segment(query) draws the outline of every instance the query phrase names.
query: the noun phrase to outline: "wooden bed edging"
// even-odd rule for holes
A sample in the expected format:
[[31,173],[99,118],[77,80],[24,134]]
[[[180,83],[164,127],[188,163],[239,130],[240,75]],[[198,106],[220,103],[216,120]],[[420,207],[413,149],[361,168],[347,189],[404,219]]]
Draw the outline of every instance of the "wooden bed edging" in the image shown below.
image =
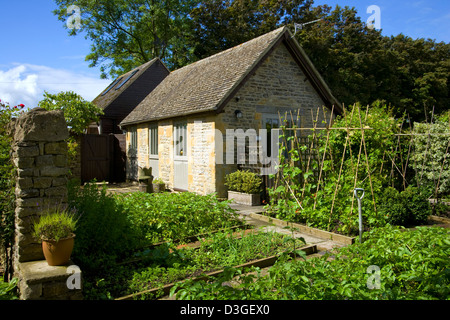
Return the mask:
[[[156,293],[162,290],[164,296],[169,295],[171,288],[177,283],[183,282],[186,280],[182,280],[175,283],[171,283],[163,286],[163,287],[149,289],[144,291],[132,294],[117,298],[114,300],[132,300],[133,298],[143,294],[149,294]],[[270,256],[270,257],[259,259],[239,265],[233,267],[237,269],[241,269],[253,266],[263,268],[272,266],[277,260],[279,256]],[[221,270],[210,272],[202,276],[197,277],[192,279],[195,281],[204,280],[210,277],[215,277],[219,275],[225,271],[222,268]],[[308,255],[312,254],[317,253],[317,247],[314,243],[314,245],[309,245],[298,249],[304,251]],[[295,257],[292,252],[291,257]]]
[[342,235],[330,232],[315,228],[310,227],[300,224],[286,221],[264,215],[256,213],[250,213],[249,216],[254,219],[270,223],[282,227],[291,227],[299,230],[300,232],[323,239],[328,240],[332,240],[345,245],[350,245],[355,243],[355,238]]

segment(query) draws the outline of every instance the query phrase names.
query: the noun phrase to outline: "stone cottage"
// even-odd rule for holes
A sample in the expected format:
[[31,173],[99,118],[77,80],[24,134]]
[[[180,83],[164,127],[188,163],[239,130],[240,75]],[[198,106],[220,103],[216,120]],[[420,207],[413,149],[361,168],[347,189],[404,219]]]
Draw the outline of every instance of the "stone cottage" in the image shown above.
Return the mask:
[[[342,108],[333,96],[328,87],[303,50],[285,26],[252,40],[172,72],[120,123],[121,128],[127,131],[127,177],[132,180],[137,178],[137,167],[152,167],[153,176],[163,179],[170,189],[194,192],[201,194],[217,193],[221,197],[226,197],[225,175],[238,169],[240,161],[225,161],[223,156],[230,142],[226,137],[229,132],[243,131],[276,128],[280,125],[280,115],[290,111],[299,112],[299,126],[313,127],[312,110],[323,107],[329,112],[340,113]],[[257,134],[255,139],[260,141],[262,137]]]

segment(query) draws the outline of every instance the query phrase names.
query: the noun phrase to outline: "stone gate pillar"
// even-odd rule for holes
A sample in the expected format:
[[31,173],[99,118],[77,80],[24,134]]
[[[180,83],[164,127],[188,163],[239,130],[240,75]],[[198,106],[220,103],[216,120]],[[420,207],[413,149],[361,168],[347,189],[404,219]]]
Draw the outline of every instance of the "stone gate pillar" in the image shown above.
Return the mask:
[[16,229],[14,261],[23,262],[43,259],[42,246],[31,236],[32,224],[43,210],[56,206],[67,206],[67,176],[69,172],[67,162],[67,144],[65,140],[69,137],[67,126],[62,111],[47,111],[38,107],[24,114],[16,120],[13,143],[13,161],[17,169],[16,198]]
[[12,158],[17,171],[15,223],[15,239],[13,265],[16,275],[19,279],[19,290],[21,294],[21,299],[56,299],[72,298],[75,293],[67,288],[66,281],[69,275],[66,267],[49,267],[44,258],[41,245],[32,235],[32,226],[44,210],[54,207],[67,208],[67,183],[69,171],[67,157],[67,144],[66,140],[69,136],[67,125],[62,110],[49,111],[39,108],[35,108],[20,116],[15,122],[13,133]]

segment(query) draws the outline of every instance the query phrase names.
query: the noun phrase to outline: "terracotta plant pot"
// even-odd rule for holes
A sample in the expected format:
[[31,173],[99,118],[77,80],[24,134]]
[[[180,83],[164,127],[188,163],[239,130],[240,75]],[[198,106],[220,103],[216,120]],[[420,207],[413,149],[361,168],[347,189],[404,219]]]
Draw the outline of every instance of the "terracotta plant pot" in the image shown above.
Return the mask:
[[67,264],[70,260],[71,254],[73,250],[74,245],[74,241],[75,235],[71,237],[65,238],[58,241],[48,240],[42,240],[42,247],[45,258],[49,266],[62,266]]

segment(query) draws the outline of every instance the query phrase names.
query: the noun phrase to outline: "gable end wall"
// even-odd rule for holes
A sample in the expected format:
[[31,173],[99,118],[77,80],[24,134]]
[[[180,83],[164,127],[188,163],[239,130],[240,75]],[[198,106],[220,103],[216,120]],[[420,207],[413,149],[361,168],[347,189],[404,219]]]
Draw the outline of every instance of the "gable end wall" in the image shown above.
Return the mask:
[[[267,58],[227,104],[216,120],[216,128],[222,132],[224,153],[225,154],[226,143],[225,138],[226,129],[241,129],[246,130],[252,128],[257,130],[261,129],[263,114],[282,114],[291,111],[296,117],[298,110],[300,115],[300,123],[302,127],[307,128],[313,127],[313,122],[318,114],[318,126],[322,125],[324,109],[328,118],[331,110],[324,108],[325,104],[311,84],[284,44],[282,42]],[[226,198],[225,175],[237,170],[237,165],[224,164],[216,166],[216,190],[219,196]],[[244,116],[239,119],[235,117],[235,110],[240,110]]]

